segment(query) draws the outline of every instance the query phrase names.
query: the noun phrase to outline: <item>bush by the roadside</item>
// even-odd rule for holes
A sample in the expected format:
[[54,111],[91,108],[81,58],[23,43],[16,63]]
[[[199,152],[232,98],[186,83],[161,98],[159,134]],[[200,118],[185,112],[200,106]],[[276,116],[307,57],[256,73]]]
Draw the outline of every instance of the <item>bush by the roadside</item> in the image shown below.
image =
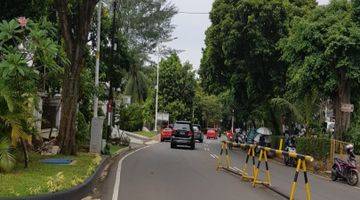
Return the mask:
[[122,104],[117,109],[118,119],[119,119],[117,123],[120,129],[132,132],[141,130],[143,126],[143,107],[139,104],[134,103],[130,105],[126,106]]
[[301,154],[313,156],[314,158],[315,159],[321,161],[325,161],[324,162],[329,158],[331,141],[327,138],[309,137],[298,137],[300,138],[296,138],[296,148],[297,152]]

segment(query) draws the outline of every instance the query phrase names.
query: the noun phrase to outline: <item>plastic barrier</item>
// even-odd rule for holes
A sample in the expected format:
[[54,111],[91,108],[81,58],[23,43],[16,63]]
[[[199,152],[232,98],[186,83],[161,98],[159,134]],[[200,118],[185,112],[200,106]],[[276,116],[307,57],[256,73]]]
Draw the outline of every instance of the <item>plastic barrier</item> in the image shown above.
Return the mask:
[[[266,147],[252,145],[250,144],[239,144],[232,142],[226,141],[222,141],[221,144],[220,156],[218,157],[217,170],[222,169],[233,172],[241,176],[245,179],[252,181],[252,184],[255,188],[256,184],[260,184],[264,185],[287,198],[293,200],[295,194],[299,172],[303,170],[305,182],[306,199],[311,200],[311,196],[310,185],[308,181],[306,162],[312,162],[314,159],[310,156],[279,150]],[[270,152],[279,155],[288,156],[297,159],[297,165],[295,174],[293,182],[291,186],[290,193],[289,197],[285,195],[271,187],[271,181],[267,155]],[[228,150],[229,146],[236,147],[247,148],[247,154],[245,163],[243,169],[237,172],[233,171],[231,165],[231,159]],[[261,162],[265,162],[265,166],[266,180],[264,181],[258,180]],[[252,157],[253,165],[252,176],[247,171],[248,162],[250,157]],[[255,149],[261,150],[260,152],[257,164],[255,168]],[[222,161],[225,155],[226,165],[224,168],[222,165]]]

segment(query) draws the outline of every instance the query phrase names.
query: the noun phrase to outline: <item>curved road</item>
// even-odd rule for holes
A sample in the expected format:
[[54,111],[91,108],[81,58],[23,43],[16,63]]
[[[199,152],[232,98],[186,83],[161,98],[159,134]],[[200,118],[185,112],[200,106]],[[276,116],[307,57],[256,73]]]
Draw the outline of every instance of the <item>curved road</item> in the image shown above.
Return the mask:
[[[223,171],[215,171],[216,160],[214,154],[218,154],[220,144],[218,140],[205,140],[203,144],[197,143],[195,151],[184,148],[178,149],[171,149],[168,142],[151,145],[147,148],[138,151],[124,159],[122,163],[119,188],[114,190],[119,193],[117,200],[185,200],[218,200],[222,199],[227,200],[233,200],[266,199],[275,200],[284,198],[272,191],[262,186],[252,187],[250,183],[242,181],[240,177],[231,174]],[[322,200],[329,199],[357,199],[360,195],[360,188],[348,186],[342,183],[336,183],[310,174],[309,178],[312,190],[312,199],[318,199]],[[276,189],[288,194],[289,189],[292,182],[295,169],[286,167],[273,161],[269,163],[272,179],[272,184]],[[114,200],[113,195],[116,173],[119,169],[115,167],[106,186],[101,199],[110,200]],[[245,155],[242,151],[238,150],[231,151],[234,166],[240,167],[244,161]],[[300,173],[296,195],[296,199],[305,199],[302,174]]]

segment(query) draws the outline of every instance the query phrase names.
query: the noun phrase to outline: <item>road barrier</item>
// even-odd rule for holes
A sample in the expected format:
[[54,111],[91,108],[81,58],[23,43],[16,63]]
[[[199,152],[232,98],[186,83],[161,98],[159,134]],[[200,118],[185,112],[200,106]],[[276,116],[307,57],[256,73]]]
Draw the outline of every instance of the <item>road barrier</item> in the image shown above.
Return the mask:
[[[313,157],[306,155],[298,154],[294,152],[289,152],[276,149],[248,144],[238,144],[233,142],[225,141],[221,141],[221,147],[220,154],[218,158],[217,166],[217,170],[222,169],[235,173],[241,176],[245,179],[251,181],[254,188],[257,184],[261,184],[266,186],[274,191],[291,200],[294,200],[298,177],[300,171],[303,171],[305,181],[306,199],[311,200],[311,196],[310,185],[308,180],[306,162],[311,162],[314,160]],[[267,154],[269,153],[273,153],[277,155],[287,156],[292,158],[297,159],[297,163],[296,170],[293,182],[290,189],[290,196],[285,195],[271,187],[271,180]],[[231,158],[228,151],[229,146],[234,147],[247,148],[247,153],[246,160],[244,166],[242,170],[235,171],[233,167],[231,167]],[[265,181],[258,180],[259,176],[261,162],[265,162]],[[253,165],[252,174],[247,172],[248,162],[250,157],[252,157]],[[257,166],[255,168],[255,149],[260,150]],[[225,168],[222,164],[224,158],[226,160],[226,164]]]

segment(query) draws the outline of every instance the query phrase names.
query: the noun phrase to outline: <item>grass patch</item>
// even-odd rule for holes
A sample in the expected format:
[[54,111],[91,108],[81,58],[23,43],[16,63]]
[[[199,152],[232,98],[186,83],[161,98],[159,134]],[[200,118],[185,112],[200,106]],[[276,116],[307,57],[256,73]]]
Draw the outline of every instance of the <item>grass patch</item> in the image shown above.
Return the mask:
[[[43,156],[33,153],[30,156],[29,168],[24,169],[22,163],[17,163],[17,165],[13,172],[6,174],[0,174],[0,197],[4,197],[27,196],[53,192],[64,190],[70,188],[83,182],[90,176],[91,176],[101,161],[101,157],[98,155],[89,154],[80,152],[78,156],[64,156],[60,155],[52,156]],[[76,161],[69,165],[54,165],[41,163],[39,160],[49,158],[59,158],[57,157],[73,159]]]
[[116,145],[111,144],[110,147],[110,155],[114,155],[115,153],[121,149],[125,148],[128,146]]
[[156,132],[152,131],[139,131],[141,132],[136,132],[136,134],[151,138],[155,136],[156,136]]

